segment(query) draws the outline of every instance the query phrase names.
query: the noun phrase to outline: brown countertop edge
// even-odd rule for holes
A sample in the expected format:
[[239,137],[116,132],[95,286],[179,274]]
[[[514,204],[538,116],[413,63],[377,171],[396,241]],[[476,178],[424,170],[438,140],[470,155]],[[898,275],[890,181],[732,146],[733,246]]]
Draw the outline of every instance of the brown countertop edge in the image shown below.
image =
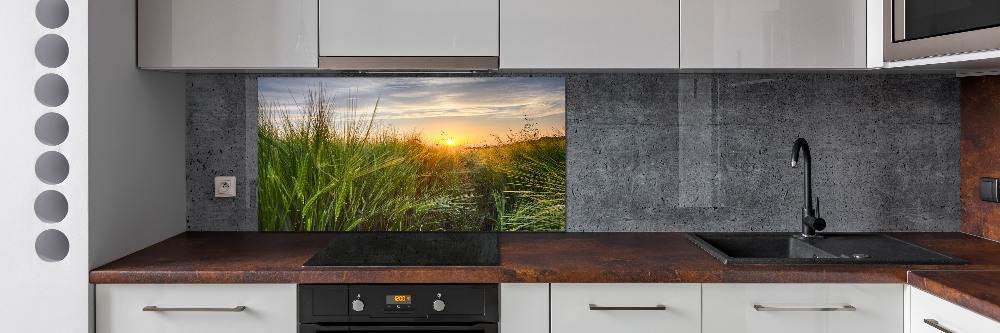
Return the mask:
[[908,273],[907,283],[914,287],[973,311],[996,321],[1000,321],[1000,271],[977,271],[959,270],[951,271],[944,270],[940,271],[912,271]]
[[500,266],[454,267],[301,267],[303,263],[334,237],[337,233],[189,232],[185,232],[91,271],[90,283],[464,283],[569,282],[592,283],[604,282],[683,283],[906,283],[909,270],[1000,270],[1000,244],[962,233],[891,233],[896,237],[947,254],[966,259],[970,264],[960,266],[862,265],[725,265],[686,239],[683,233],[503,233],[499,234]]
[[334,237],[336,233],[191,232],[185,232],[100,267],[90,272],[91,283],[431,283],[792,283],[906,283],[995,320],[1000,320],[1000,243],[962,233],[890,233],[894,237],[966,260],[969,265],[725,265],[686,239],[683,233],[505,233],[499,234],[500,266],[390,267],[304,267],[300,266]]

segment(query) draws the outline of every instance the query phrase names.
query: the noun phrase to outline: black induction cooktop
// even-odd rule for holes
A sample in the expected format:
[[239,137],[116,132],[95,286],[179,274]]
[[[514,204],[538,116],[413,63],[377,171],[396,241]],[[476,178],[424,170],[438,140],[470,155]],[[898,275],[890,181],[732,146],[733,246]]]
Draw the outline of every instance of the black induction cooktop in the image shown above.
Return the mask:
[[499,266],[499,251],[496,233],[492,232],[341,232],[302,266],[306,267],[329,266]]

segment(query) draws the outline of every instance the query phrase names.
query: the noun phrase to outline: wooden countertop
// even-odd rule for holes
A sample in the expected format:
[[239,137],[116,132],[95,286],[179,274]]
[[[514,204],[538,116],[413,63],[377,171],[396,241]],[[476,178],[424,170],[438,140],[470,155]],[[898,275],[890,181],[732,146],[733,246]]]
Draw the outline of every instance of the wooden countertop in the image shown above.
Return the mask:
[[1000,321],[1000,271],[963,271],[912,271],[908,273],[908,283],[917,288],[995,320]]
[[653,283],[907,283],[1000,322],[1000,243],[961,233],[890,233],[894,237],[969,261],[965,265],[725,265],[686,239],[683,233],[503,233],[499,234],[500,266],[392,267],[301,267],[303,263],[335,237],[335,233],[186,232],[98,268],[90,272],[90,283],[494,283],[527,282],[556,283],[560,282]]
[[960,233],[893,233],[892,236],[947,254],[965,259],[970,263],[962,266],[886,265],[725,265],[686,239],[682,233],[503,233],[499,235],[500,266],[392,267],[301,267],[303,263],[334,237],[335,233],[186,232],[98,268],[90,273],[90,283],[496,283],[519,282],[645,282],[694,283],[906,283],[909,270],[1000,270],[1000,243]]

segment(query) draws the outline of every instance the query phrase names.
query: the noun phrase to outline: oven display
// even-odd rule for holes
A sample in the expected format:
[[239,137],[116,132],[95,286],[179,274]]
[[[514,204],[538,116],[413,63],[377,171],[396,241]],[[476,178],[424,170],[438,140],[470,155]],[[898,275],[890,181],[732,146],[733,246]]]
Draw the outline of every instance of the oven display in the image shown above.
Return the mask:
[[394,304],[411,304],[411,295],[386,295],[386,303],[387,305]]

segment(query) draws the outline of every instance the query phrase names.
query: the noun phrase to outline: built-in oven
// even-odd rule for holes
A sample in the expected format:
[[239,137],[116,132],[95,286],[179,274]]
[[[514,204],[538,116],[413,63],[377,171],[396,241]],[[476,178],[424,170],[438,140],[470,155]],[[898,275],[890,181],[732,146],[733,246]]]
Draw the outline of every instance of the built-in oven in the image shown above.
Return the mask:
[[994,0],[884,0],[884,61],[897,61],[971,52],[1000,49],[1000,1]]
[[442,284],[434,285],[424,284],[359,285],[304,284],[298,286],[299,333],[342,332],[353,331],[375,333],[414,332],[491,333],[498,333],[499,307],[498,285],[494,284],[464,284],[460,285]]

